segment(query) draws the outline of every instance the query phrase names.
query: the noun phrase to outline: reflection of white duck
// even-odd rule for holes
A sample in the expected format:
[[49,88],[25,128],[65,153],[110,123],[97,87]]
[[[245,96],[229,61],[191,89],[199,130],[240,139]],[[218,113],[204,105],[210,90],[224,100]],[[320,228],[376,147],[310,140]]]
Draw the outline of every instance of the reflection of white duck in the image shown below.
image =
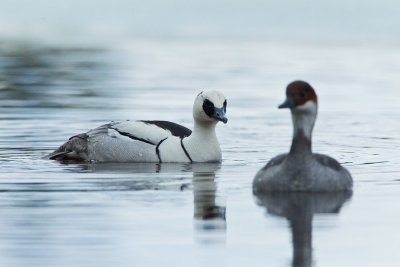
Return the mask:
[[193,185],[194,203],[194,217],[199,220],[205,222],[211,222],[215,224],[216,221],[223,221],[223,227],[226,223],[225,214],[226,207],[222,205],[217,203],[217,185],[215,180],[216,176],[216,172],[220,167],[220,163],[202,163],[200,164],[192,164],[193,177],[192,181]]
[[216,179],[216,173],[220,168],[220,163],[200,163],[198,164],[190,164],[191,169],[193,172],[192,184],[193,184],[194,210],[194,216],[195,238],[198,242],[209,244],[226,243],[226,231],[227,227],[226,214],[226,200],[224,194],[218,189]]
[[311,137],[313,128],[317,114],[317,96],[314,90],[308,83],[301,81],[296,81],[288,84],[286,92],[287,100],[278,108],[288,108],[291,110],[294,132],[291,148],[289,153],[279,155],[270,160],[268,164],[257,173],[253,183],[253,188],[255,192],[260,191],[340,191],[352,189],[352,178],[349,172],[334,159],[325,155],[312,153]]
[[215,132],[215,128],[218,121],[227,122],[225,115],[227,103],[223,94],[217,91],[205,91],[198,94],[193,104],[194,131],[178,124],[166,121],[139,121],[113,122],[103,125],[88,132],[74,136],[47,157],[50,159],[104,162],[214,162],[221,161],[221,152],[218,140]]

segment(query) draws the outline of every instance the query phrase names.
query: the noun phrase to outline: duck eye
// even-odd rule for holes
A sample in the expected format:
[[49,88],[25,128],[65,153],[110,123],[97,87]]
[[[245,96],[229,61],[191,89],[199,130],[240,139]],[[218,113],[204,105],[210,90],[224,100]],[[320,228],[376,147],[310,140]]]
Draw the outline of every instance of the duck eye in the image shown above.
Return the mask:
[[303,99],[306,95],[306,93],[304,92],[300,92],[300,95]]
[[214,106],[212,102],[207,99],[206,100],[205,98],[204,103],[203,105],[210,106]]
[[214,104],[210,101],[207,99],[205,99],[203,103],[203,107],[202,105],[204,111],[207,115],[211,117],[213,115],[214,111]]

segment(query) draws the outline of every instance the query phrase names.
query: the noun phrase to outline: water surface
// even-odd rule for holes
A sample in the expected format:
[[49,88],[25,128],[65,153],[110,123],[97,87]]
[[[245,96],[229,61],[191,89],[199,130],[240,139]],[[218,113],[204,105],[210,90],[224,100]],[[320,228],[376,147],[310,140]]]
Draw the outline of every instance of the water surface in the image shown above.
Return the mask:
[[[392,47],[295,45],[288,43],[258,42],[147,42],[141,41],[113,47],[81,46],[51,46],[23,43],[2,46],[0,52],[0,263],[5,266],[171,266],[396,266],[399,262],[400,186],[399,88],[400,50]],[[196,94],[203,89],[218,89],[224,92],[228,100],[228,125],[218,125],[217,130],[223,153],[223,162],[219,164],[65,164],[41,159],[71,136],[112,120],[158,119],[174,121],[192,127],[191,107]],[[288,150],[292,132],[289,112],[276,109],[284,99],[284,89],[287,83],[300,78],[309,81],[319,94],[319,114],[314,133],[314,150],[335,157],[352,172],[355,182],[353,195],[313,196],[296,195],[253,197],[250,185],[255,174],[271,157]]]

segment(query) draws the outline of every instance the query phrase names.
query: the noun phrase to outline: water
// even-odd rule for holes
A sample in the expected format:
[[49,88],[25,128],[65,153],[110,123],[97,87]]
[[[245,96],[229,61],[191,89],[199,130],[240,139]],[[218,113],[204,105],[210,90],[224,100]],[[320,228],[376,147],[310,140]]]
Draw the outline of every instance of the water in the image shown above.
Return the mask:
[[[3,47],[0,52],[0,240],[0,262],[2,266],[158,266],[163,263],[172,266],[381,266],[397,266],[399,261],[400,187],[399,165],[400,131],[398,102],[399,94],[400,49],[388,47],[295,45],[269,42],[249,42],[239,43],[209,42],[135,42],[110,48],[98,47],[57,47],[24,43]],[[111,120],[140,119],[166,119],[191,127],[191,105],[196,94],[205,88],[222,90],[228,98],[228,124],[218,126],[217,130],[223,153],[223,162],[219,164],[65,164],[41,159],[73,134],[83,132]],[[334,156],[352,172],[355,182],[353,195],[302,195],[253,197],[251,183],[256,172],[274,155],[288,150],[291,136],[290,113],[276,108],[284,99],[284,88],[289,81],[298,78],[309,80],[316,89],[320,100],[319,115],[314,134],[314,150]]]
[[[105,1],[1,0],[0,8],[0,266],[195,266],[398,266],[400,242],[400,171],[399,77],[400,65],[398,1],[297,1],[187,1],[131,0]],[[203,89],[217,89],[224,92],[228,100],[228,124],[216,127],[223,154],[222,164],[63,164],[42,158],[71,136],[113,120],[157,119],[174,121],[192,128],[191,108],[195,96]],[[319,113],[313,140],[314,151],[331,155],[350,170],[354,178],[354,193],[346,194],[253,196],[251,186],[254,175],[272,157],[289,149],[292,132],[289,111],[276,109],[284,99],[285,86],[294,79],[304,79],[313,85],[319,97]]]

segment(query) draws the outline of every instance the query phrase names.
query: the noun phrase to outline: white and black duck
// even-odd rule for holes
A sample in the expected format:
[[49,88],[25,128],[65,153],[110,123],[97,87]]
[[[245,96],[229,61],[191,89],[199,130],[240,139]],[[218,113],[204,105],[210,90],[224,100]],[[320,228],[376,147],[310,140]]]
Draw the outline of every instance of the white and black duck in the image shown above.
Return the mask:
[[114,122],[109,123],[84,133],[73,136],[65,143],[47,157],[53,160],[68,161],[105,162],[216,162],[221,161],[221,149],[215,131],[218,121],[227,122],[226,113],[227,102],[225,96],[217,91],[205,91],[198,94],[194,102],[193,108],[194,128],[191,130],[181,125],[167,121],[136,121]]

